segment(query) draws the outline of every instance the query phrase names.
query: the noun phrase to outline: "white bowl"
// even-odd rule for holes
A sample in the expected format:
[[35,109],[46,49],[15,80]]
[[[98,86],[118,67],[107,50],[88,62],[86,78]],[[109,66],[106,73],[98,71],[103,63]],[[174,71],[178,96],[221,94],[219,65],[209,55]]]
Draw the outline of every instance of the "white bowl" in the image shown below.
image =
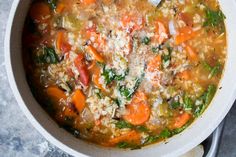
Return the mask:
[[235,98],[236,84],[236,10],[236,4],[234,0],[220,0],[220,4],[223,11],[226,16],[226,25],[228,45],[228,55],[224,75],[220,84],[221,89],[216,94],[212,102],[202,116],[197,119],[193,124],[180,134],[177,135],[167,140],[167,144],[163,142],[142,148],[142,149],[129,151],[112,148],[105,148],[77,139],[72,135],[63,129],[58,127],[58,126],[43,109],[34,98],[27,83],[22,63],[21,48],[21,39],[23,27],[26,15],[31,1],[29,0],[14,0],[9,17],[5,40],[5,53],[6,67],[10,84],[13,92],[22,110],[35,128],[49,141],[69,154],[76,156],[88,156],[105,157],[112,156],[117,157],[124,156],[131,157],[146,156],[150,157],[165,156],[178,156],[188,151],[197,145],[210,135],[227,114],[232,105]]

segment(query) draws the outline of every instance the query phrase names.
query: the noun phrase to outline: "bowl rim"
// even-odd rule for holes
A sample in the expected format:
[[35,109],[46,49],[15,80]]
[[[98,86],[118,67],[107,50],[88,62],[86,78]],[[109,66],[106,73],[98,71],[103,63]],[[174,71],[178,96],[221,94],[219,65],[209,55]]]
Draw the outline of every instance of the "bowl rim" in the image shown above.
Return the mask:
[[[19,105],[22,111],[23,111],[27,118],[31,123],[39,132],[42,136],[56,146],[60,148],[69,154],[76,156],[88,156],[84,154],[75,150],[66,145],[57,139],[52,135],[44,128],[42,126],[35,118],[29,110],[25,104],[23,100],[16,84],[16,81],[12,67],[11,56],[10,58],[11,53],[10,51],[11,43],[12,25],[15,17],[15,13],[18,7],[20,0],[14,0],[12,4],[12,5],[8,19],[5,36],[4,46],[5,56],[4,56],[7,74],[11,89],[16,99],[18,104],[22,104],[23,105]],[[227,100],[227,104],[224,109],[225,110],[222,110],[220,116],[219,114],[212,123],[212,124],[205,128],[205,131],[201,132],[195,139],[185,143],[185,145],[181,146],[183,147],[168,153],[164,156],[177,156],[182,154],[189,150],[197,145],[212,133],[217,126],[223,119],[226,115],[232,106],[235,98],[236,96],[236,85],[232,85],[232,90],[230,93],[229,100]],[[236,3],[234,0],[230,0],[230,2],[228,1],[224,3],[228,2],[233,4],[235,5],[231,8],[236,8]],[[227,0],[219,0],[221,4],[222,3]],[[236,35],[236,31],[231,31],[232,33]],[[212,106],[213,101],[208,107],[209,110],[210,105]],[[170,141],[172,141],[176,138],[171,138]],[[232,16],[236,17],[236,13]],[[155,144],[151,145],[154,146],[158,146]],[[236,26],[236,23],[234,23],[234,26]],[[230,34],[231,36],[232,38],[232,34]],[[145,147],[144,149],[141,150],[145,150]],[[203,117],[198,117],[201,118]]]

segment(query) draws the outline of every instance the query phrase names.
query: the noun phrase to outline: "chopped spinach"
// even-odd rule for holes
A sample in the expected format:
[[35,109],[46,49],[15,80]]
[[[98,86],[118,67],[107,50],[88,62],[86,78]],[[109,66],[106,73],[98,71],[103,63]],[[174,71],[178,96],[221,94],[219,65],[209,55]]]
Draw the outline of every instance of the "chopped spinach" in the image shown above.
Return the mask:
[[208,78],[211,78],[218,75],[221,71],[221,67],[222,67],[220,63],[218,63],[214,66],[213,67],[206,62],[204,62],[202,63],[206,70],[210,72],[209,73]]
[[223,24],[225,17],[225,16],[221,10],[216,10],[216,11],[209,8],[207,8],[206,11],[206,19],[203,25],[204,26],[218,27],[221,24]]
[[194,112],[194,116],[197,117],[201,115],[204,111],[207,106],[211,101],[213,98],[216,91],[216,86],[214,85],[209,85],[207,89],[202,95],[199,99],[198,101],[202,102],[201,103],[201,104],[196,106]]
[[170,130],[166,128],[163,130],[162,131],[159,135],[159,138],[164,139],[169,137],[173,135],[172,134]]
[[122,120],[120,121],[119,121],[115,124],[117,128],[121,129],[126,128],[131,128],[134,126],[129,123],[123,120]]
[[171,54],[173,50],[173,48],[169,46],[167,46],[168,54],[163,54],[161,58],[162,58],[162,65],[165,69],[166,68],[170,65],[171,59]]
[[193,105],[193,100],[189,97],[185,95],[183,101],[184,101],[183,106],[184,110],[187,111],[188,111],[192,110],[194,103]]
[[103,73],[101,75],[104,77],[106,85],[110,84],[113,80],[115,80],[116,75],[114,70],[113,69],[109,69],[103,68]]
[[129,148],[132,150],[136,149],[140,149],[142,147],[139,145],[126,142],[119,142],[117,145],[117,147],[122,148],[124,149]]
[[173,135],[172,131],[166,128],[164,130],[163,129],[159,135],[150,135],[145,139],[144,143],[145,144],[143,145],[148,144],[158,141],[160,139],[165,139],[171,137]]
[[148,132],[149,130],[149,129],[142,125],[141,126],[137,126],[136,129],[141,132]]
[[138,88],[141,82],[142,78],[141,76],[141,78],[137,78],[135,81],[134,87],[132,88],[127,88],[124,84],[123,86],[119,86],[119,90],[121,95],[123,96],[128,100],[130,100],[134,94],[135,92]]
[[43,50],[43,54],[41,54],[41,55],[37,57],[37,62],[40,63],[55,64],[59,63],[59,61],[60,61],[58,56],[55,51],[54,48],[48,47],[44,47]]
[[51,9],[56,9],[57,4],[57,0],[47,0],[47,2],[49,5]]
[[171,108],[175,109],[179,107],[180,107],[181,103],[180,105],[180,102],[176,101],[172,101],[170,104]]
[[146,37],[145,36],[142,40],[142,43],[146,45],[148,45],[150,42],[151,41],[150,38]]

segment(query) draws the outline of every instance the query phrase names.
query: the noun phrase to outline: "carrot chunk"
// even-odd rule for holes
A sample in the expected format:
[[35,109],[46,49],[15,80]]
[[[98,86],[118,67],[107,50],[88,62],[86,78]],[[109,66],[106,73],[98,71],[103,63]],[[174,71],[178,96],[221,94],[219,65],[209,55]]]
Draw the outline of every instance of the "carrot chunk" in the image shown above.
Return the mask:
[[187,50],[187,55],[188,59],[192,62],[194,62],[198,61],[198,55],[197,54],[191,46],[186,45],[185,48],[186,52]]
[[165,26],[161,21],[157,21],[156,24],[156,37],[155,37],[158,43],[161,44],[167,39],[168,39],[168,32]]
[[56,86],[50,86],[46,89],[46,93],[50,96],[50,99],[51,97],[53,101],[58,102],[62,99],[64,99],[64,101],[67,97],[63,91],[59,88]]
[[144,123],[149,119],[150,113],[151,112],[150,109],[149,105],[147,103],[147,98],[145,94],[141,92],[137,92],[134,96],[132,102],[126,106],[127,113],[123,116],[124,120],[125,120],[130,123],[134,125],[140,125]]
[[96,3],[96,0],[81,0],[82,3],[86,5],[88,5]]
[[56,11],[55,9],[56,13],[60,14],[61,13],[62,13],[65,8],[65,4],[61,3],[59,3],[58,5],[57,3]]
[[85,106],[86,97],[85,96],[81,90],[79,89],[77,89],[74,93],[72,97],[72,103],[76,106],[74,107],[78,110],[76,111],[82,112]]
[[68,53],[71,49],[71,45],[65,40],[65,36],[63,31],[59,31],[57,34],[56,45],[57,49],[63,52],[64,53]]
[[179,45],[180,44],[193,38],[197,35],[197,32],[195,31],[193,31],[192,27],[186,26],[181,28],[178,30],[177,36],[176,34],[175,39],[175,44]]
[[108,145],[111,146],[113,146],[121,142],[138,142],[136,141],[140,140],[140,134],[137,132],[133,130],[127,133],[111,139],[108,141]]
[[173,129],[181,128],[183,126],[190,120],[191,116],[189,113],[185,112],[184,113],[180,115],[176,118],[172,128]]
[[154,72],[160,69],[161,63],[161,55],[158,55],[152,59],[148,64],[147,66],[147,70],[150,72]]
[[89,45],[88,47],[87,45],[87,50],[90,55],[92,55],[93,58],[97,61],[103,63],[104,61],[103,57],[101,56],[93,46]]

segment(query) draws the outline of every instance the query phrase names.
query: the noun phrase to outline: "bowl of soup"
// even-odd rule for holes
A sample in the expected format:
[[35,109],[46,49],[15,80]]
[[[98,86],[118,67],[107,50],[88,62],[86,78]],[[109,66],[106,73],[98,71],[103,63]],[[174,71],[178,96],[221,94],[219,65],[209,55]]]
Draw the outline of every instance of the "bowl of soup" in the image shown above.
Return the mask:
[[236,6],[233,0],[227,1],[221,0],[201,1],[197,0],[187,1],[117,0],[47,0],[23,1],[15,0],[10,14],[5,41],[5,49],[6,67],[11,87],[20,106],[27,117],[42,135],[51,142],[63,150],[74,156],[140,156],[144,155],[153,156],[178,156],[191,149],[205,139],[217,126],[226,115],[234,101],[236,88],[234,71],[236,70],[235,55],[236,21],[235,23],[236,13],[231,12]]

